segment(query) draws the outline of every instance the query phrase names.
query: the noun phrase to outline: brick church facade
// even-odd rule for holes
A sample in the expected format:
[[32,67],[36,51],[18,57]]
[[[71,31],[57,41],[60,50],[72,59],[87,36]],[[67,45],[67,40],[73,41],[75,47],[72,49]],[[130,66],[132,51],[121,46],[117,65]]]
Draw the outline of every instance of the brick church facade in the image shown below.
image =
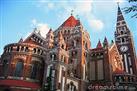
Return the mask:
[[[114,34],[115,36],[115,41],[113,41],[110,44],[105,36],[103,44],[99,41],[96,48],[91,48],[90,36],[88,32],[84,28],[80,20],[71,15],[59,28],[54,31],[50,29],[45,38],[40,35],[40,31],[36,28],[34,30],[25,40],[21,39],[16,43],[9,44],[4,47],[4,51],[0,59],[0,90],[5,91],[92,91],[97,90],[92,86],[120,86],[127,87],[126,89],[134,88],[134,90],[137,89],[137,61],[134,44],[133,40],[132,35],[125,21],[119,6],[118,5],[117,21],[116,26],[116,30]],[[115,91],[115,88],[110,89]]]

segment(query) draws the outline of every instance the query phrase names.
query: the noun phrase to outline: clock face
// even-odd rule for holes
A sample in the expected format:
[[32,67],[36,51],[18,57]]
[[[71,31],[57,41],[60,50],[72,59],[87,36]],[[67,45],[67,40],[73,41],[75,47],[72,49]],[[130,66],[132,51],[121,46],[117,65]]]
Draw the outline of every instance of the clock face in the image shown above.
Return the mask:
[[120,50],[123,52],[126,52],[128,49],[128,47],[126,46],[121,46]]

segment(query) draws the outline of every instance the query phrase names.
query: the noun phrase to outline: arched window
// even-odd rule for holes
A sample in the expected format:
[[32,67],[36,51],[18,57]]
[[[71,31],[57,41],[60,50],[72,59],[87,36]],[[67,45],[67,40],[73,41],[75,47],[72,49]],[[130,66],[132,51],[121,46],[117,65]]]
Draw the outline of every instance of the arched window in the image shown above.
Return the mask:
[[19,77],[21,77],[23,70],[24,65],[22,60],[19,60],[16,65],[14,76]]
[[125,32],[121,31],[121,35],[125,34],[123,33]]
[[8,64],[8,60],[3,60],[3,66],[2,64],[3,71],[4,76],[7,72]]
[[67,32],[67,30],[65,30],[64,33],[65,35]]
[[76,91],[76,87],[72,81],[67,85],[67,91]]
[[40,54],[40,51],[42,50],[38,49],[37,54]]
[[21,50],[20,49],[19,45],[18,47],[17,45],[17,51]]
[[21,49],[21,51],[24,51],[24,46],[22,46]]
[[76,40],[77,44],[81,41],[79,39]]
[[36,48],[34,48],[33,51],[33,53],[36,53]]
[[70,34],[70,30],[68,30],[68,34]]
[[50,55],[51,61],[57,60],[56,59],[56,54],[52,54]]
[[122,38],[122,43],[124,43],[125,42],[125,38]]
[[74,47],[76,47],[76,43],[77,44],[75,40],[74,41]]
[[65,49],[65,46],[62,44],[61,48],[64,49]]
[[87,50],[88,47],[87,43],[85,43],[85,47]]
[[28,52],[29,50],[29,48],[27,46],[25,49],[25,52]]
[[38,66],[39,67],[37,62],[34,62],[31,67],[31,77],[32,79],[36,79],[38,70]]
[[51,63],[49,66],[48,64],[47,70],[46,77],[50,77],[52,75],[53,65]]
[[71,41],[72,47],[76,47],[77,45],[77,41],[73,40],[72,43]]

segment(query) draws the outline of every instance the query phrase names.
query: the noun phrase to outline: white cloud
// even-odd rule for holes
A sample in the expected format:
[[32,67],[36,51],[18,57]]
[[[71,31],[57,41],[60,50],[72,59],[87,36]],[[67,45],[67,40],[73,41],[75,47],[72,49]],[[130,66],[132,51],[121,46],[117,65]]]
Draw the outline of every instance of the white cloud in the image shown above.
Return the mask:
[[31,26],[36,26],[37,22],[37,20],[36,19],[32,19],[31,24],[32,22]]
[[47,7],[48,5],[48,9],[49,7],[50,9],[54,8],[54,4],[52,3],[48,3]]
[[96,31],[101,31],[103,29],[104,25],[104,23],[100,20],[89,20],[89,24],[92,29],[94,29],[94,31],[98,30]]
[[[46,34],[47,34],[50,28],[49,28],[48,24],[40,22],[38,22],[35,18],[31,20],[31,26],[32,28],[36,28],[39,29],[35,32],[39,32],[40,31],[41,36],[45,38],[46,38]],[[31,33],[30,32],[23,38],[26,39]]]
[[75,12],[76,14],[81,16],[85,18],[85,21],[86,19],[88,23],[91,28],[95,30],[94,31],[100,32],[103,28],[104,26],[104,24],[101,20],[97,19],[98,18],[94,16],[92,12],[92,7],[93,9],[92,3],[94,2],[90,1],[79,1],[81,2],[76,2],[70,3],[66,2],[61,6],[59,6],[65,9],[65,11],[69,12],[64,14],[63,15],[63,16],[60,17],[67,16],[69,15],[64,15],[69,13],[72,11],[70,10],[74,10],[74,14]]
[[78,14],[82,15],[86,15],[90,13],[91,13],[92,9],[92,2],[80,2],[76,3],[73,5],[74,11],[75,12]]
[[[71,13],[71,9],[72,10],[74,11],[74,15],[77,14],[75,15],[79,15],[85,18],[86,21],[87,19],[88,24],[89,22],[90,27],[96,31],[101,31],[103,29],[104,25],[102,21],[96,18],[98,17],[94,16],[92,9],[93,7],[92,3],[93,5],[93,0],[89,0],[85,1],[84,0],[78,1],[66,1],[60,2],[56,3],[58,2],[53,2],[49,1],[45,2],[45,0],[41,0],[41,2],[42,4],[43,2],[42,7],[44,7],[44,9],[47,9],[45,11],[51,12],[51,9],[55,11],[58,11],[58,16],[57,14],[58,19],[56,20],[62,19],[64,20],[65,19],[69,16],[67,15]],[[55,6],[56,4],[56,8]]]
[[38,30],[40,30],[40,34],[45,38],[47,33],[48,33],[48,32],[50,28],[49,29],[48,24],[44,23],[38,23],[37,26],[38,26]]
[[125,0],[115,0],[115,2],[120,3],[125,2]]

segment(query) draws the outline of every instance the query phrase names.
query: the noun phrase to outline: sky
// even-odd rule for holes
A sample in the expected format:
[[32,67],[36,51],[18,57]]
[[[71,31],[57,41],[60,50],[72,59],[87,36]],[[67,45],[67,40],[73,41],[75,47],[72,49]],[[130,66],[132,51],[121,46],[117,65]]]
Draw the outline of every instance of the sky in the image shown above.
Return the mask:
[[[71,0],[67,1],[63,0],[16,0],[0,0],[0,55],[3,53],[3,49],[5,45],[18,42],[20,38],[24,39],[32,32],[35,27],[37,27],[40,29],[41,33],[42,36],[45,37],[47,32],[48,32],[49,28],[51,28],[55,30],[71,15],[71,11],[73,10],[73,16],[80,20],[85,29],[89,32],[90,36],[91,44],[91,48],[95,48],[99,39],[102,43],[103,41],[105,36],[107,37],[109,42],[111,42],[111,40],[114,40],[114,32],[116,28],[117,10],[117,1],[121,2],[119,4],[122,10],[123,10],[124,7],[130,6],[130,5],[127,1],[127,0],[79,0]],[[127,23],[129,28],[133,34],[135,44],[136,52],[137,50],[137,22],[136,18],[131,18],[132,14],[126,14],[123,12],[126,22]]]

